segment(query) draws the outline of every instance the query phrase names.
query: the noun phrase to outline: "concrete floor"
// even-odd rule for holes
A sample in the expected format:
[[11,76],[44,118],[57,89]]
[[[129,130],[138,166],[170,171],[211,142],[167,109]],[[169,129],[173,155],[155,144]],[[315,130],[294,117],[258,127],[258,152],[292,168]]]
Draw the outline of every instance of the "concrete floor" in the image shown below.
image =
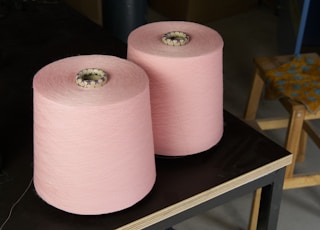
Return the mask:
[[[265,5],[260,5],[246,12],[211,22],[206,24],[220,33],[224,41],[224,108],[239,117],[243,115],[253,75],[253,67],[252,58],[258,56],[270,56],[279,54],[279,50],[277,38],[277,15],[272,7]],[[303,229],[314,230],[319,229],[320,221],[320,186],[305,188],[288,190],[284,191],[283,195],[278,226],[278,230],[299,230]],[[252,193],[195,217],[174,226],[175,230],[189,230],[193,229],[210,230],[231,230],[246,229],[249,221],[252,198]],[[307,149],[307,153],[306,162],[297,164],[296,172],[303,173],[319,171],[320,159],[319,150],[310,140]],[[286,112],[277,101],[271,101],[261,100],[259,111],[257,116],[262,117],[280,115],[286,115]],[[281,145],[283,145],[285,136],[285,130],[280,130],[276,131],[269,131],[264,134]],[[168,20],[151,9],[149,11],[149,21]]]

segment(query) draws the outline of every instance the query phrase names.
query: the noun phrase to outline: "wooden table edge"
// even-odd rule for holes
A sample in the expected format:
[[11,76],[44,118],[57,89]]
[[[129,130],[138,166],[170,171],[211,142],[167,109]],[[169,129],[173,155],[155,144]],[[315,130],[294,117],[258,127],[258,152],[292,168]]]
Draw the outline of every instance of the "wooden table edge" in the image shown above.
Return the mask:
[[121,230],[126,230],[143,229],[182,212],[205,202],[221,195],[232,190],[250,182],[264,176],[269,174],[288,165],[292,162],[292,154],[284,157],[256,169],[233,179],[203,192],[184,200],[153,213],[139,219],[116,229]]

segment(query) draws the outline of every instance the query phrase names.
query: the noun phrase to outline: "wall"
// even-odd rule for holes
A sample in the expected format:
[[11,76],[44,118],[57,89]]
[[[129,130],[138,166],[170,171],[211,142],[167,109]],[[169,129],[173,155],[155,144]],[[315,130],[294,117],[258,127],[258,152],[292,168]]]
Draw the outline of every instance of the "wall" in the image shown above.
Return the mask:
[[97,24],[102,26],[103,25],[103,21],[102,4],[101,0],[64,0],[66,3],[72,7],[91,20]]
[[233,15],[247,10],[259,2],[256,0],[174,0],[176,1],[168,0],[149,0],[149,4],[154,10],[167,17],[173,20],[181,20],[192,21],[201,23],[205,23],[211,21],[221,18]]

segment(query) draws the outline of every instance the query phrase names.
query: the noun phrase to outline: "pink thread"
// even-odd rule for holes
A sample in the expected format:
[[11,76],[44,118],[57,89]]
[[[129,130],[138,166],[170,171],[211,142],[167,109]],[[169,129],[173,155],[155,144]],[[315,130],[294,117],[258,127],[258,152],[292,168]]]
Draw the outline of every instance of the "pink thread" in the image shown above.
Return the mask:
[[[34,185],[39,196],[45,201],[55,207],[68,212],[78,214],[104,214],[127,208],[142,199],[152,188],[156,177],[154,157],[154,151],[148,78],[144,70],[138,66],[126,60],[110,56],[98,55],[87,55],[62,59],[43,67],[35,76],[33,84],[34,92]],[[82,88],[75,83],[77,72],[87,68],[97,68],[106,72],[108,76],[108,82],[99,88]]]
[[[148,74],[150,81],[151,103],[155,150],[158,155],[179,156],[192,154],[207,150],[219,142],[223,132],[223,81],[222,58],[223,40],[215,30],[199,24],[190,22],[167,21],[147,24],[138,28],[130,33],[128,40],[128,49],[127,58],[141,66]],[[171,31],[185,32],[186,41],[172,42],[176,45],[165,45],[161,37],[166,34],[172,35]],[[170,36],[166,41],[170,44]]]

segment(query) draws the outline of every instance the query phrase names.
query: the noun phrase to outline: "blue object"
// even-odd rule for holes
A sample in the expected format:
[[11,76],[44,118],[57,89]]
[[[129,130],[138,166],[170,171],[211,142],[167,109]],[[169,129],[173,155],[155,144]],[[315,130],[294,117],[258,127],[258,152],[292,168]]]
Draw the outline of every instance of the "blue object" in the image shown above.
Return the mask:
[[106,29],[110,31],[112,35],[121,40],[125,43],[127,43],[127,39],[130,32],[138,27],[143,25],[147,23],[147,0],[103,0],[103,25]]
[[305,29],[308,13],[310,4],[310,0],[304,0],[304,1],[301,18],[300,21],[299,29],[296,43],[295,50],[295,55],[296,55],[300,54],[301,50],[302,43]]

